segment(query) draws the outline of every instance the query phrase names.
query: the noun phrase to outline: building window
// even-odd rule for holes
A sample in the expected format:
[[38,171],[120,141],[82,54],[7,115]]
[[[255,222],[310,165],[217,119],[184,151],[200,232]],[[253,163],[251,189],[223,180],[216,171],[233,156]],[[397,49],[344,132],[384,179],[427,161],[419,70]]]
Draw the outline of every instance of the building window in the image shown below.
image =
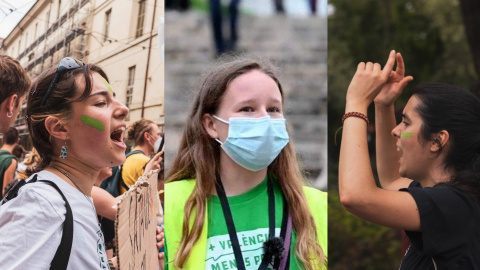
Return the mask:
[[104,42],[108,40],[106,39],[109,39],[109,30],[111,18],[111,9],[106,12],[105,13],[105,20],[104,37]]
[[50,12],[48,10],[46,14],[45,25],[45,31],[47,31],[49,27]]
[[58,6],[57,11],[58,9],[57,18],[57,19],[60,18],[61,6],[61,0],[58,1]]
[[36,40],[37,38],[37,33],[38,23],[36,23],[35,26],[34,34],[33,39]]
[[[126,95],[126,107],[130,109],[130,108],[132,101],[134,85],[135,77],[135,66],[133,66],[128,69],[128,81]],[[128,115],[126,120],[129,120],[129,116]]]
[[137,22],[136,34],[136,38],[142,36],[143,32],[144,21],[145,15],[145,10],[146,2],[145,0],[141,0],[140,2],[139,0],[139,10]]
[[71,44],[72,43],[68,42],[65,47],[65,56],[71,56]]

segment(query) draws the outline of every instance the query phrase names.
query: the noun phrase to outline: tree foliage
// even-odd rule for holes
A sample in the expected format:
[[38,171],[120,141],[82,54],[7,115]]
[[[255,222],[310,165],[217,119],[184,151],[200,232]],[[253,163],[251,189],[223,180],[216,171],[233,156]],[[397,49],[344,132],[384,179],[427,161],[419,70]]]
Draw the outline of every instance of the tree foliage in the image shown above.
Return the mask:
[[[390,1],[374,0],[330,0],[331,13],[328,20],[329,48],[328,56],[329,126],[329,269],[339,270],[346,269],[397,269],[401,259],[401,238],[399,232],[366,222],[346,212],[340,204],[338,196],[338,163],[341,134],[341,130],[336,137],[338,147],[334,144],[335,133],[341,125],[340,119],[344,112],[346,90],[359,62],[379,62],[383,66],[391,49],[401,52],[405,61],[407,75],[413,75],[414,81],[407,87],[397,104],[406,103],[415,85],[429,81],[442,82],[457,85],[468,89],[477,78],[472,61],[472,56],[466,39],[458,1],[447,0],[422,0],[416,1],[394,0]],[[374,140],[370,139],[371,156],[374,161]],[[369,109],[369,119],[373,122],[373,108]],[[376,174],[374,162],[371,163]]]

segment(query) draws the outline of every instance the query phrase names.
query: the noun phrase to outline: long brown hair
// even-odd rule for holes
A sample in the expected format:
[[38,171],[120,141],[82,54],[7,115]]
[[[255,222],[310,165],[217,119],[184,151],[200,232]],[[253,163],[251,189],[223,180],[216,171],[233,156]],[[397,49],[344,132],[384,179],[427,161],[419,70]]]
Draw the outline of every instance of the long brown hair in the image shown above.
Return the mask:
[[[53,88],[49,97],[43,106],[40,105],[56,73],[56,67],[53,67],[40,74],[33,82],[28,99],[26,113],[26,118],[33,145],[36,149],[40,157],[39,162],[33,167],[27,169],[27,174],[32,174],[40,171],[46,168],[52,160],[53,150],[52,138],[45,126],[45,121],[49,115],[58,117],[63,121],[67,121],[70,117],[72,113],[72,103],[84,100],[89,96],[92,91],[92,73],[95,72],[99,74],[108,82],[108,77],[102,69],[93,64],[87,64],[80,68],[65,71]],[[83,83],[77,82],[77,78],[84,78]],[[78,93],[83,93],[77,98]]]
[[[178,152],[168,176],[167,182],[196,178],[196,184],[195,189],[186,202],[182,230],[183,234],[178,251],[174,259],[174,263],[177,268],[182,268],[194,244],[200,236],[204,223],[207,199],[215,185],[216,173],[219,169],[220,148],[217,142],[209,136],[202,123],[202,116],[206,114],[214,114],[219,107],[223,97],[230,83],[236,78],[253,70],[261,71],[273,79],[279,88],[284,101],[282,87],[275,74],[276,72],[272,64],[262,59],[244,57],[231,61],[222,63],[203,77],[203,81],[200,85],[184,130]],[[305,195],[302,188],[303,184],[303,178],[296,157],[293,144],[291,140],[275,160],[268,168],[268,172],[274,175],[278,181],[287,201],[297,237],[295,248],[295,255],[307,270],[313,270],[314,266],[326,263],[326,258],[321,246],[317,242],[317,235],[315,222],[310,212]],[[191,230],[189,222],[192,215],[196,215]]]

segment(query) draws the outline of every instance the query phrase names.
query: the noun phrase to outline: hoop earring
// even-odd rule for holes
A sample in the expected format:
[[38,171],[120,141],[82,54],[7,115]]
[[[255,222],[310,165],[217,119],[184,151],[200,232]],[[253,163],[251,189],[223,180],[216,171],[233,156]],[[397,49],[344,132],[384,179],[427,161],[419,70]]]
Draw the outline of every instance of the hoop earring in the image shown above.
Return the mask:
[[61,147],[61,152],[59,158],[62,159],[67,159],[67,153],[68,149],[67,144],[67,140],[65,140],[65,145]]
[[7,117],[11,118],[13,116],[13,112],[7,112]]

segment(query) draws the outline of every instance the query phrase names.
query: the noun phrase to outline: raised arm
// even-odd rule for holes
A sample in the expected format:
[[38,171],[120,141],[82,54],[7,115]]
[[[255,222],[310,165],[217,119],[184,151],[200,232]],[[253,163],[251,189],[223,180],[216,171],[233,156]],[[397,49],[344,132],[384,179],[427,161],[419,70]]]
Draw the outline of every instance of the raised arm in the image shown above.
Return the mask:
[[403,90],[413,78],[412,76],[405,77],[405,67],[403,59],[400,53],[396,54],[397,67],[396,71],[392,71],[389,76],[388,80],[374,100],[375,106],[376,151],[376,157],[378,177],[382,188],[389,190],[396,190],[407,187],[412,180],[400,177],[398,162],[401,155],[397,150],[396,140],[390,133],[396,125],[394,110],[394,102],[399,97]]
[[5,195],[5,189],[8,185],[10,182],[14,180],[15,171],[17,167],[17,161],[14,159],[13,158],[10,165],[7,169],[4,174],[3,185],[1,192],[4,197]]
[[[367,124],[363,119],[355,117],[349,117],[344,122],[339,165],[339,187],[341,202],[348,211],[368,221],[385,226],[416,231],[421,230],[420,218],[414,199],[408,192],[388,191],[377,187],[373,177],[367,145]],[[377,95],[388,80],[395,61],[395,52],[392,51],[383,70],[379,64],[367,63],[360,63],[348,89],[346,107],[346,112],[359,112],[366,115],[368,106]]]

